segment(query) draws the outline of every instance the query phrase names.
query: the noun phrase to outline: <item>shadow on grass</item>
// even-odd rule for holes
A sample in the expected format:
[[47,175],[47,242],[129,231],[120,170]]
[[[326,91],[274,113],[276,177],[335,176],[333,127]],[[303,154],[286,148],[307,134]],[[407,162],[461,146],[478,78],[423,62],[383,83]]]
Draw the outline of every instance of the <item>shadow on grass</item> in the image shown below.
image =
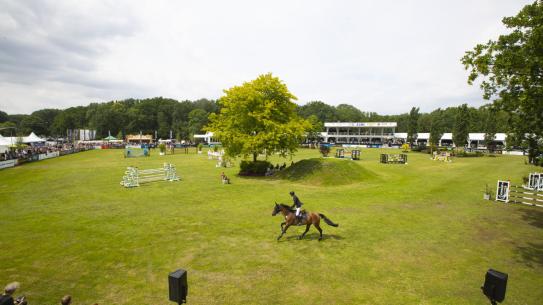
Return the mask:
[[543,244],[540,244],[528,242],[525,246],[518,246],[516,251],[521,258],[521,262],[532,268],[539,267],[543,267]]
[[[524,263],[528,266],[532,268],[537,267],[543,267],[543,243],[528,242],[522,246],[518,246],[516,251],[519,256],[519,260]],[[529,224],[537,228],[543,228],[543,211],[538,209],[522,209],[522,219],[524,220]]]
[[[303,237],[302,241],[309,241],[318,240],[320,235],[317,232],[311,233],[308,232],[304,238]],[[323,241],[330,239],[331,240],[341,240],[345,239],[342,236],[334,234],[329,234],[323,233]],[[287,241],[297,240],[301,233],[299,234],[286,236],[281,239],[280,242],[282,241],[286,242]]]
[[530,209],[522,209],[522,219],[529,223],[529,224],[538,228],[543,228],[543,212],[542,210]]

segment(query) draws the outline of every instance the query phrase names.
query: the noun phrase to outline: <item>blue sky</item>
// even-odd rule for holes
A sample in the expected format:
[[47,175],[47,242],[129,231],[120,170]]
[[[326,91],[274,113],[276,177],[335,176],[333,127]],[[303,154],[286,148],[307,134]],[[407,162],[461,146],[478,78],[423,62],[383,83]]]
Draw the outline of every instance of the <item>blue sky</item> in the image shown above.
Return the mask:
[[465,51],[507,32],[500,22],[503,17],[515,15],[528,1],[503,0],[441,1],[227,1],[0,1],[0,110],[10,113],[27,113],[44,108],[62,108],[117,99],[161,96],[179,99],[220,98],[222,90],[255,78],[260,74],[271,72],[283,80],[301,104],[314,100],[320,100],[333,105],[344,103],[351,104],[362,110],[390,114],[406,112],[414,105],[424,111],[467,103],[475,107],[484,104],[479,87],[466,85],[467,73],[459,61]]

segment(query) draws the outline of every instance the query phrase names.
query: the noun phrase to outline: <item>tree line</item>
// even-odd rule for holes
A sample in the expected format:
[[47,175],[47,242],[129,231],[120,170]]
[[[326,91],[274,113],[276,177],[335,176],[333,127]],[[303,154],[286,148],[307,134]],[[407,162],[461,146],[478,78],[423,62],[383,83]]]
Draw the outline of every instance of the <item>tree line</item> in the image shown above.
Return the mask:
[[[220,106],[216,100],[206,99],[179,101],[172,99],[158,97],[141,100],[131,99],[101,103],[92,103],[87,106],[80,106],[63,109],[46,109],[38,110],[28,115],[20,114],[8,114],[0,110],[0,127],[16,127],[15,134],[26,135],[33,131],[40,136],[55,137],[64,137],[67,129],[95,129],[99,138],[110,135],[122,137],[127,134],[140,133],[153,134],[157,132],[158,137],[169,138],[170,130],[176,139],[189,139],[195,134],[203,133],[210,113],[218,113]],[[323,130],[323,122],[376,122],[380,121],[397,122],[396,131],[413,133],[442,131],[441,133],[455,130],[457,125],[466,127],[467,132],[506,132],[510,129],[508,123],[510,116],[504,110],[496,110],[487,105],[476,108],[463,105],[456,107],[440,108],[428,113],[420,113],[418,108],[413,107],[409,113],[393,115],[383,115],[373,112],[364,112],[352,105],[342,104],[335,106],[319,101],[314,101],[295,107],[299,116],[309,120],[313,125],[315,134]],[[4,136],[10,135],[12,130],[1,130]]]
[[[194,101],[187,100],[183,101],[159,97],[139,100],[131,99],[101,103],[92,103],[87,106],[72,107],[63,110],[55,109],[44,109],[36,111],[28,115],[16,114],[12,116],[0,110],[0,127],[14,127],[17,135],[26,135],[32,131],[41,136],[52,137],[65,137],[68,129],[95,129],[97,137],[101,138],[110,135],[121,138],[127,134],[139,133],[154,134],[161,138],[169,138],[171,132],[172,136],[178,139],[188,139],[194,134],[200,133],[208,121],[208,114],[218,112],[218,105],[216,100],[201,99]],[[1,134],[8,135],[14,130],[4,129]]]

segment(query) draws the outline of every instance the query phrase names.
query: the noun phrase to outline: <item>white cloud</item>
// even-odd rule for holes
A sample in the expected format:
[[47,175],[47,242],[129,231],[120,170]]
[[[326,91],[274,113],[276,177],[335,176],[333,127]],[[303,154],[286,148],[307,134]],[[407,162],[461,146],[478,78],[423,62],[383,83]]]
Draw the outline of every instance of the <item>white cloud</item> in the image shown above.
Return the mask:
[[466,50],[505,31],[501,24],[502,17],[516,14],[528,1],[406,1],[402,2],[354,1],[273,1],[262,3],[258,1],[152,1],[137,3],[130,1],[77,1],[25,2],[0,0],[3,10],[0,14],[0,109],[9,113],[28,113],[41,108],[60,108],[116,99],[162,96],[180,99],[219,98],[224,89],[252,79],[263,73],[271,72],[283,79],[302,104],[312,100],[321,100],[330,104],[349,103],[363,110],[389,114],[408,111],[411,106],[418,106],[425,111],[467,102],[475,107],[483,103],[479,89],[466,84],[467,75],[459,60]]

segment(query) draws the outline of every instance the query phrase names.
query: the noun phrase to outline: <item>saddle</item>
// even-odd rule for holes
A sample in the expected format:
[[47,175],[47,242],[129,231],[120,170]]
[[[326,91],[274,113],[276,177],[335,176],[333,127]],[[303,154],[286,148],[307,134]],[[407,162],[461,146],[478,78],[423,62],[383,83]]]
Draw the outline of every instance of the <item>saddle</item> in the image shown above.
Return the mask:
[[296,218],[296,225],[300,226],[301,224],[302,226],[305,220],[306,222],[307,218],[307,213],[305,209],[300,211],[301,215],[301,217],[300,218]]

